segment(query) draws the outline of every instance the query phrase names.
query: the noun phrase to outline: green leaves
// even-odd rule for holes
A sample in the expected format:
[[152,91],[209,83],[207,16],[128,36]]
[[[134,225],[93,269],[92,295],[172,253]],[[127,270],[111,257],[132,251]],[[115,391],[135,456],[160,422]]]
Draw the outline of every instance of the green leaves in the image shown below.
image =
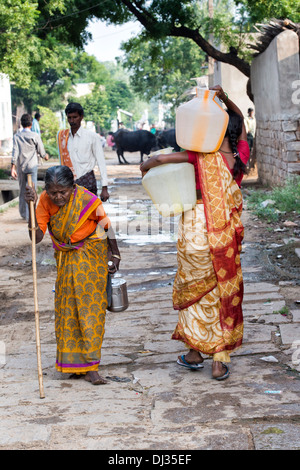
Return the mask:
[[23,1],[19,0],[3,0],[0,6],[0,66],[1,72],[9,75],[11,80],[13,80],[25,87],[29,86],[32,74],[30,65],[32,60],[38,53],[39,41],[33,33],[34,27],[38,18],[39,14],[37,10],[37,4],[27,0]]
[[269,1],[261,0],[235,0],[235,3],[239,6],[243,6],[247,11],[252,23],[260,22],[264,22],[272,18],[281,19],[287,18],[296,23],[300,21],[300,17],[299,0],[267,0]]
[[161,100],[166,103],[170,103],[175,107],[177,106],[183,93],[196,83],[190,81],[190,78],[201,75],[206,73],[207,65],[205,55],[198,46],[188,39],[182,38],[169,38],[162,40],[151,40],[144,42],[139,38],[134,38],[123,48],[127,52],[124,65],[131,73],[131,85],[136,93],[148,101],[154,97]]
[[50,109],[39,106],[39,111],[41,115],[40,124],[42,135],[42,139],[45,145],[45,149],[50,156],[58,156],[58,153],[56,140],[57,132],[59,131],[60,125],[59,119],[57,117]]

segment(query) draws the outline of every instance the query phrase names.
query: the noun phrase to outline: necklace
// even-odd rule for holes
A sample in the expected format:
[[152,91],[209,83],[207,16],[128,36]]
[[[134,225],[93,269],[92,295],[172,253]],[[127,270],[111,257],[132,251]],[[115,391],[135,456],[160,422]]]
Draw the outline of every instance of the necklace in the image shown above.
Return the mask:
[[231,153],[233,152],[231,151],[227,152],[229,151],[225,151],[221,149],[219,149],[221,152],[230,154]]

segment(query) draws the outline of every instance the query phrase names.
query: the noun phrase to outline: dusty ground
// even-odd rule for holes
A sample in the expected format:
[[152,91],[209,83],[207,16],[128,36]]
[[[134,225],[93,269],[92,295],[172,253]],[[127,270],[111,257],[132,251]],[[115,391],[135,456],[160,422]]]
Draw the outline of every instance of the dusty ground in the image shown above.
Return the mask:
[[[151,212],[154,231],[149,239],[149,225],[147,217],[151,204],[140,183],[139,155],[125,155],[131,165],[118,165],[115,153],[107,153],[107,160],[111,198],[106,208],[115,228],[122,257],[120,274],[127,280],[130,305],[127,311],[117,314],[108,313],[102,356],[101,371],[110,381],[105,387],[93,387],[83,381],[71,382],[54,370],[55,348],[53,298],[52,288],[55,281],[55,269],[51,244],[48,235],[37,248],[38,292],[41,327],[42,357],[46,399],[39,400],[36,370],[32,285],[31,250],[26,224],[19,216],[17,207],[10,207],[0,214],[0,346],[5,347],[5,356],[0,365],[1,388],[0,393],[0,449],[7,449],[186,449],[299,449],[299,373],[292,359],[294,341],[300,341],[299,276],[300,269],[293,242],[286,244],[283,239],[295,238],[298,227],[271,226],[253,216],[245,204],[243,218],[246,231],[242,259],[245,287],[244,311],[245,335],[243,348],[233,356],[231,377],[222,384],[211,379],[210,359],[206,357],[203,372],[189,372],[175,364],[177,355],[185,350],[181,343],[169,340],[178,318],[171,305],[172,284],[176,270],[176,222],[158,224],[158,215]],[[264,362],[262,356],[275,357],[275,362]],[[246,202],[247,184],[243,188]]]

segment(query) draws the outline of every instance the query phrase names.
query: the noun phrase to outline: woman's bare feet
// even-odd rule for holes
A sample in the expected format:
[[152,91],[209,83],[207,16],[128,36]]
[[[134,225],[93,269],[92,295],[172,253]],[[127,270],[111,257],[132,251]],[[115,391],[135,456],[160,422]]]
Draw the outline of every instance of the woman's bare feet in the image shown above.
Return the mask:
[[94,385],[99,385],[106,384],[109,382],[99,375],[97,371],[88,371],[84,377],[85,380],[92,383]]

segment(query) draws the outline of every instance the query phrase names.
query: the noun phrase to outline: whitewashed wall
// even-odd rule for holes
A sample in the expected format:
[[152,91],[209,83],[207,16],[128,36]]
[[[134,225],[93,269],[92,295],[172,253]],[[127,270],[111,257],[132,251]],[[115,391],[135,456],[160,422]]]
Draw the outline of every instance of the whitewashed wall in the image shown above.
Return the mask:
[[7,75],[0,73],[0,155],[11,152],[12,147],[12,141],[13,133],[12,120],[11,97],[10,83]]

